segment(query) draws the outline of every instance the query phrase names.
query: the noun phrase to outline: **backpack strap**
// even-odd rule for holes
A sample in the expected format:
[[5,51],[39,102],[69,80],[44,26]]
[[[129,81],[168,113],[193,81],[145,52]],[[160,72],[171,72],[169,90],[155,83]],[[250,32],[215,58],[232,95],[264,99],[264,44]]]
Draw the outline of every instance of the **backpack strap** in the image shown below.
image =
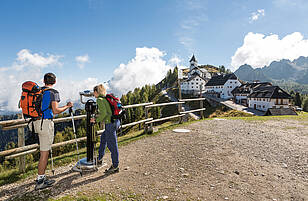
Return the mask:
[[[41,131],[42,129],[44,117],[44,112],[48,110],[49,108],[50,110],[50,106],[48,107],[44,110],[42,110],[41,126]],[[44,94],[44,92],[53,89],[48,87],[43,89],[42,90],[42,94]]]

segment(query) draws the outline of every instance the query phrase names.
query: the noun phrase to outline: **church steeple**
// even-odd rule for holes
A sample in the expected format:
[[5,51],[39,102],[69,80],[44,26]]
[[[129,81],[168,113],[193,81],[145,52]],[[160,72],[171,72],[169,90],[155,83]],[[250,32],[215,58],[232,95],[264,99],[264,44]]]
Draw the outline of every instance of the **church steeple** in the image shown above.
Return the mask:
[[197,62],[197,60],[195,58],[194,53],[193,55],[189,62]]
[[194,53],[192,57],[190,60],[190,70],[192,70],[194,68],[198,66],[197,61],[194,55]]

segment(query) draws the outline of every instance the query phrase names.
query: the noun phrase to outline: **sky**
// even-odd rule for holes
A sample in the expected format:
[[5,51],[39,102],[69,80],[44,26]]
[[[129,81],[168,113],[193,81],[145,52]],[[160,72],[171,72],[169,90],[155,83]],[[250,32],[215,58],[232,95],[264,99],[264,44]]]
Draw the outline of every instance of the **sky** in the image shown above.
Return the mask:
[[78,101],[78,92],[88,89],[92,89],[96,84],[104,83],[110,92],[120,95],[143,85],[157,83],[163,78],[167,71],[175,66],[187,67],[190,58],[194,53],[199,64],[223,65],[233,71],[243,64],[249,64],[256,68],[268,65],[273,61],[284,59],[293,60],[300,56],[308,56],[308,1],[304,0],[169,0],[144,1],[140,0],[121,0],[117,1],[97,0],[0,0],[0,83],[6,86],[0,88],[0,110],[17,110],[17,104],[21,91],[21,85],[24,81],[32,80],[42,85],[42,76],[48,72],[54,72],[58,78],[55,88],[59,91],[62,103],[68,100]]

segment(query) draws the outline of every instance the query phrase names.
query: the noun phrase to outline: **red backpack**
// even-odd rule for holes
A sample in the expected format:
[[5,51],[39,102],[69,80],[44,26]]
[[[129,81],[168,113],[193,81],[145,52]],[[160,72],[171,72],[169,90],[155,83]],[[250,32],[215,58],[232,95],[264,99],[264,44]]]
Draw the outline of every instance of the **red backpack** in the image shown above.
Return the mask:
[[111,116],[112,121],[115,119],[120,119],[120,120],[125,118],[125,110],[122,106],[121,102],[119,98],[114,96],[113,94],[107,94],[106,97],[106,99],[110,105],[112,112],[112,118]]
[[41,107],[44,90],[45,91],[49,89],[41,89],[35,82],[29,81],[27,81],[22,84],[22,94],[20,100],[20,107],[22,108],[22,112],[24,116],[24,118],[28,118],[37,119],[37,118],[42,116],[42,112]]

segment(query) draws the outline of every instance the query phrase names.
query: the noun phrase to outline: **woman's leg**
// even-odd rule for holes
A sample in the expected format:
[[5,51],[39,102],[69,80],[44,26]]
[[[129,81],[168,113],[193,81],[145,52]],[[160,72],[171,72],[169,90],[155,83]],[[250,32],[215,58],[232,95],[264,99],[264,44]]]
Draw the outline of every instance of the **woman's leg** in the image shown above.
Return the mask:
[[115,122],[106,125],[106,129],[107,133],[106,132],[107,138],[106,136],[107,142],[107,146],[111,153],[112,163],[114,167],[117,167],[119,163],[119,155],[117,139],[116,131],[119,126],[120,125],[119,120],[115,120]]
[[99,151],[99,155],[98,160],[101,160],[103,157],[105,153],[107,143],[106,136],[106,129],[101,135],[100,144]]

